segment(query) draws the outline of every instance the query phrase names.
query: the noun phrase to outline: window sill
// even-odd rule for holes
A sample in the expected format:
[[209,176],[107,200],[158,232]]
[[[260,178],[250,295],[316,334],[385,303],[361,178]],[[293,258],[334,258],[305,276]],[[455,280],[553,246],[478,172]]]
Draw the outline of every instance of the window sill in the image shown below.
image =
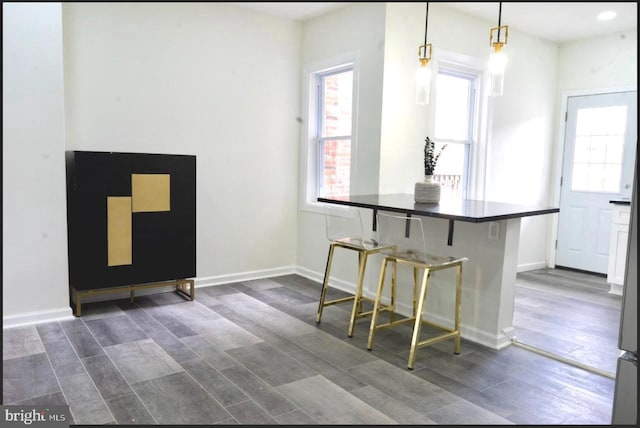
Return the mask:
[[326,204],[320,202],[312,201],[314,202],[307,201],[303,201],[305,202],[300,203],[299,208],[300,211],[319,214],[325,215],[324,214],[323,206]]

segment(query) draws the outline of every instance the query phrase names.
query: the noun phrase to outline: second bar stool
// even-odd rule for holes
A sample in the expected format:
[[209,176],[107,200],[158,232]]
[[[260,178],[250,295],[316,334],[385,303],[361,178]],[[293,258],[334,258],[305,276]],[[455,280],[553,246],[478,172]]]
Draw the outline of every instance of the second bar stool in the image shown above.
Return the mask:
[[[316,322],[320,324],[324,307],[341,303],[353,301],[348,331],[348,336],[352,337],[355,325],[356,319],[371,315],[374,311],[363,311],[362,301],[374,302],[373,300],[363,296],[363,284],[368,256],[386,250],[390,250],[390,246],[381,246],[374,238],[366,239],[359,210],[352,207],[324,206],[326,226],[326,235],[330,243],[320,298],[316,318]],[[354,295],[332,300],[326,300],[327,290],[329,286],[330,274],[334,254],[336,247],[358,252],[358,271]]]
[[[392,327],[404,323],[413,322],[413,327],[408,364],[408,369],[413,369],[415,361],[417,349],[440,341],[450,339],[454,339],[454,354],[460,354],[460,327],[462,272],[462,264],[469,259],[462,257],[438,256],[427,253],[425,237],[421,218],[407,217],[378,213],[377,218],[377,226],[381,245],[385,245],[391,249],[385,249],[380,274],[370,327],[367,348],[372,350],[375,331],[382,328]],[[455,300],[453,314],[453,328],[448,327],[428,321],[423,318],[429,278],[433,272],[451,268],[456,269]],[[392,273],[391,278],[392,296],[395,295],[397,263],[413,267],[413,316],[397,320],[393,316],[390,322],[382,324],[377,323],[379,312],[387,310],[395,310],[395,305],[391,308],[380,304],[385,281],[387,265],[392,264]],[[420,340],[421,325],[427,325],[435,328],[443,333],[424,340]],[[419,270],[423,269],[421,284],[418,290]]]

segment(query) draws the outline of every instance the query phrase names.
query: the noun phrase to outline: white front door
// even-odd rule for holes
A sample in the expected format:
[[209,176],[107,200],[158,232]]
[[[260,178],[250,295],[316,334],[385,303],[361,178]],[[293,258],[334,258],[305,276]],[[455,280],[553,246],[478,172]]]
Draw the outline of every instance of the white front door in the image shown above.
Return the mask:
[[566,123],[556,258],[555,265],[603,274],[607,273],[612,213],[611,199],[630,199],[631,195],[635,154],[637,143],[637,91],[568,97]]

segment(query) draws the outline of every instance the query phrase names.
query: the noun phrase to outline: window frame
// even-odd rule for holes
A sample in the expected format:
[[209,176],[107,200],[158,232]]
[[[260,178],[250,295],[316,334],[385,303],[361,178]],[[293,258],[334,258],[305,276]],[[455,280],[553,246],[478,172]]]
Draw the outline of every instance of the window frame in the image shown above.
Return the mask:
[[[472,110],[475,120],[474,125],[469,127],[468,133],[471,139],[470,144],[466,144],[465,169],[465,175],[463,179],[462,198],[483,200],[485,192],[487,144],[489,136],[489,123],[491,119],[490,115],[488,90],[490,77],[483,59],[439,48],[434,48],[435,66],[435,74],[436,78],[441,70],[446,70],[447,74],[466,76],[474,76],[475,98],[472,104]],[[435,131],[435,107],[430,110],[429,120]],[[436,135],[433,140],[439,143],[453,142],[462,143],[460,141],[440,139]]]
[[481,76],[477,74],[462,70],[458,67],[454,66],[450,66],[448,62],[440,62],[438,65],[436,80],[442,75],[464,79],[469,82],[468,120],[467,134],[465,139],[458,139],[444,138],[437,134],[437,124],[435,121],[435,117],[438,107],[436,103],[434,110],[434,139],[436,143],[445,144],[463,144],[465,154],[461,187],[461,197],[466,199],[469,193],[470,169],[472,148],[475,144],[477,139],[478,119],[478,95]]
[[[355,76],[352,62],[341,66],[329,68],[330,69],[313,73],[317,92],[316,113],[315,117],[316,123],[315,129],[316,133],[316,156],[315,185],[316,189],[315,193],[317,198],[322,193],[322,189],[321,185],[324,180],[324,141],[350,140],[350,182],[353,175],[353,147],[354,149],[353,138],[354,123],[353,112],[353,100],[351,114],[352,119],[351,128],[351,134],[347,135],[326,136],[322,135],[324,127],[324,94],[322,81],[326,78],[335,75],[349,71]],[[352,98],[353,96],[353,88],[352,90]]]
[[319,107],[320,97],[317,81],[318,76],[332,74],[338,70],[345,70],[350,68],[353,72],[351,144],[350,186],[353,186],[356,169],[355,162],[357,158],[357,110],[359,71],[357,54],[349,53],[332,58],[311,62],[303,66],[303,78],[301,96],[301,102],[303,117],[297,119],[301,126],[301,148],[299,156],[300,163],[299,178],[299,209],[306,212],[323,213],[323,204],[317,201],[319,194],[319,179],[321,171],[320,158],[320,144],[318,140],[318,128],[321,124]]

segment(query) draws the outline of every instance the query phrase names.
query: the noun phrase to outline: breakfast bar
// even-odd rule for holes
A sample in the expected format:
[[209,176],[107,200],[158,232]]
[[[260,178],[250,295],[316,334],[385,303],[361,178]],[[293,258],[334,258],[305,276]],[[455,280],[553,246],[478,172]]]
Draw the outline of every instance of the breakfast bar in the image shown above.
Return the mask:
[[451,247],[455,220],[476,223],[490,222],[559,212],[559,208],[510,204],[499,202],[460,199],[444,201],[438,204],[427,204],[414,202],[414,197],[410,194],[370,194],[368,195],[353,195],[336,197],[318,198],[319,202],[338,204],[364,208],[369,208],[373,210],[373,230],[376,231],[376,214],[378,210],[422,216],[446,219],[449,221],[447,244]]
[[[513,312],[521,219],[525,217],[558,213],[560,208],[537,205],[521,205],[498,202],[463,199],[443,200],[438,204],[428,204],[416,203],[412,194],[369,194],[328,197],[318,197],[318,202],[350,206],[372,210],[372,230],[376,231],[376,212],[384,211],[424,217],[423,221],[428,242],[429,251],[444,256],[468,257],[469,261],[465,265],[463,278],[462,319],[462,337],[498,349],[509,345],[513,330]],[[442,289],[441,298],[427,303],[427,318],[444,325],[452,324],[453,320],[442,308],[450,308],[454,295],[448,292],[447,285],[452,283],[434,275],[431,287]],[[411,293],[401,294],[402,290],[398,290],[398,312],[411,312]],[[368,284],[374,283],[378,273],[372,268]],[[399,283],[410,283],[411,279],[398,277]],[[365,292],[375,293],[368,288]],[[409,237],[409,229],[404,233]]]

